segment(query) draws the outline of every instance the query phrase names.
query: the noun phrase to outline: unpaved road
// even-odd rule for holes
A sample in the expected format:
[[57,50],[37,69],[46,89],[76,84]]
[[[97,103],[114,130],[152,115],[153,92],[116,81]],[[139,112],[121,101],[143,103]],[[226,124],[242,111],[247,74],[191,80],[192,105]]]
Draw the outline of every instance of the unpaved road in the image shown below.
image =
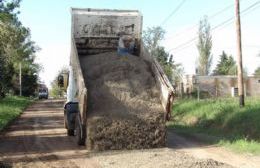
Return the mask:
[[250,164],[245,164],[250,161],[249,158],[242,158],[240,162],[234,161],[239,158],[233,158],[234,154],[228,153],[222,149],[219,151],[216,150],[217,147],[211,147],[213,150],[204,146],[204,147],[193,142],[190,142],[175,134],[169,131],[168,141],[169,147],[160,149],[104,152],[96,153],[87,151],[84,147],[78,147],[73,137],[66,137],[66,131],[63,126],[63,100],[46,100],[44,101],[39,101],[31,106],[22,114],[20,118],[13,123],[6,131],[0,134],[0,167],[71,167],[88,167],[92,168],[105,167],[152,167],[170,167],[183,167],[212,168],[216,167],[227,168],[232,166],[220,162],[224,162],[239,167],[259,167],[257,160]]

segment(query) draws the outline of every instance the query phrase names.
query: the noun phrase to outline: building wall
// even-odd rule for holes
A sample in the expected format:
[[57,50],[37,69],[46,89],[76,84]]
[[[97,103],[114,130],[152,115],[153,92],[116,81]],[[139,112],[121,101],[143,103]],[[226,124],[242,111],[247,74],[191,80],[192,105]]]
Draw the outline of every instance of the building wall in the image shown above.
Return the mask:
[[[235,76],[202,76],[188,75],[184,77],[183,81],[184,93],[188,94],[195,90],[195,89],[199,89],[200,91],[208,94],[208,96],[213,97],[228,97],[232,96],[231,91],[233,87],[237,88],[237,77]],[[260,77],[256,77],[250,76],[244,78],[244,83],[245,95],[248,96],[260,96]]]
[[250,97],[251,96],[260,96],[260,77],[250,77],[248,81],[247,82],[247,87],[248,85],[247,89]]

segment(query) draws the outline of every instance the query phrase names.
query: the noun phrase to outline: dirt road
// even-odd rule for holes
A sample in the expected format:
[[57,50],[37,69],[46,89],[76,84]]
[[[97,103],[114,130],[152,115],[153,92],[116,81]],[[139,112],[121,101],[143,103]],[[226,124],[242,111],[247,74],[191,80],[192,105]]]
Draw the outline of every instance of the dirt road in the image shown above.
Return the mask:
[[260,166],[260,157],[247,154],[236,154],[222,147],[215,145],[210,145],[203,143],[202,143],[195,139],[189,139],[176,134],[175,134],[173,130],[168,129],[168,137],[169,147],[174,149],[177,151],[181,151],[189,154],[190,155],[200,159],[206,159],[210,158],[220,162],[226,163],[235,167],[244,168],[259,168]]
[[[176,135],[169,132],[169,147],[165,148],[146,150],[118,151],[95,153],[88,152],[84,147],[78,147],[73,137],[66,137],[66,131],[63,126],[63,100],[46,100],[44,101],[39,101],[34,104],[25,111],[18,120],[15,121],[5,132],[0,134],[0,167],[83,167],[88,167],[92,168],[101,167],[161,167],[183,167],[212,168],[216,167],[227,168],[232,166],[220,162],[224,161],[218,158],[217,161],[209,158],[216,157],[216,156],[205,153],[204,149],[192,151],[192,143],[187,142]],[[200,157],[204,155],[206,157]]]

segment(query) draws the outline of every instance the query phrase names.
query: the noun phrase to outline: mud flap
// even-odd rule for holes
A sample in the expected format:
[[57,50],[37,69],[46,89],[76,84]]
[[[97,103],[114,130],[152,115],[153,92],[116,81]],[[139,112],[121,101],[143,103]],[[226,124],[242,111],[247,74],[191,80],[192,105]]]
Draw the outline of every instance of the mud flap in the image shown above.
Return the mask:
[[[72,129],[73,131],[75,130],[75,126],[76,116],[78,112],[78,103],[74,102],[68,102],[64,107],[64,123],[65,127],[68,131],[72,133]],[[72,135],[71,133],[70,135]]]

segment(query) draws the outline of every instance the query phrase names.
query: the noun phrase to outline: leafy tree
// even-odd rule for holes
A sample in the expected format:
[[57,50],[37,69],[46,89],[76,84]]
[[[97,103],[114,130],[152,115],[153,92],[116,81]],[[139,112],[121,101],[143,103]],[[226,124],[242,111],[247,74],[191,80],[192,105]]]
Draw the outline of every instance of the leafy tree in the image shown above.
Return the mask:
[[20,62],[23,66],[22,71],[23,77],[22,75],[23,85],[23,92],[27,97],[33,94],[35,89],[37,88],[38,74],[40,70],[40,66],[35,63],[35,53],[39,49],[35,44],[30,38],[30,32],[28,28],[25,28],[19,20],[17,16],[19,13],[18,9],[21,0],[1,0],[0,3],[0,98],[4,96],[7,92],[11,92],[18,93],[19,88],[18,83],[19,70],[18,66]]
[[220,59],[214,71],[213,70],[213,75],[236,75],[236,63],[235,61],[231,55],[229,56],[223,51],[221,55],[220,54]]
[[212,46],[212,40],[210,24],[209,25],[208,20],[206,16],[205,15],[204,19],[200,20],[198,35],[199,37],[198,41],[197,48],[199,52],[198,65],[198,74],[201,75],[208,75],[210,72],[210,70],[212,62],[212,56],[211,52]]
[[67,74],[69,73],[69,69],[67,67],[63,67],[58,73],[55,78],[51,83],[50,96],[55,98],[59,98],[63,97],[65,92],[66,92],[66,88],[62,88],[58,86],[58,76],[62,74],[63,73],[67,73]]
[[165,51],[164,47],[158,46],[155,51],[155,55],[158,61],[161,65],[165,73],[169,79],[171,83],[177,85],[177,83],[181,81],[182,76],[184,72],[183,66],[180,64],[175,63],[175,61],[173,59],[173,55],[168,55],[170,54]]
[[165,50],[165,48],[161,46],[159,46],[155,49],[154,54],[154,56],[161,65],[163,65],[167,64],[168,59],[169,55]]
[[256,76],[260,76],[260,67],[259,67],[255,70],[254,75]]
[[143,36],[144,44],[148,50],[156,59],[159,62],[170,81],[171,82],[175,84],[180,81],[180,79],[182,76],[183,72],[183,68],[181,64],[176,64],[173,59],[173,55],[168,55],[170,54],[166,52],[164,47],[160,46],[159,43],[164,37],[165,32],[160,26],[156,27],[148,28],[145,32],[144,30]]
[[163,29],[159,26],[155,27],[149,28],[147,28],[147,30],[143,32],[143,40],[146,47],[151,54],[152,54],[153,56],[156,51],[155,51],[159,46],[159,42],[163,39],[165,34],[165,30]]
[[165,51],[164,47],[159,46],[155,49],[154,53],[154,57],[155,56],[158,62],[159,62],[163,69],[165,73],[168,77],[170,81],[172,81],[172,77],[173,71],[171,66],[168,61],[169,54]]
[[[5,1],[0,1],[0,98],[5,96],[5,93],[8,88],[9,86],[10,88],[10,78],[12,78],[11,73],[14,71],[11,68],[10,64],[8,64],[8,60],[5,53],[6,42],[10,41],[10,38],[12,34],[12,30],[13,30],[10,26],[10,21],[15,17],[15,13],[12,11],[15,10],[10,7],[15,5],[12,4],[3,2]],[[8,73],[8,69],[12,70]]]

